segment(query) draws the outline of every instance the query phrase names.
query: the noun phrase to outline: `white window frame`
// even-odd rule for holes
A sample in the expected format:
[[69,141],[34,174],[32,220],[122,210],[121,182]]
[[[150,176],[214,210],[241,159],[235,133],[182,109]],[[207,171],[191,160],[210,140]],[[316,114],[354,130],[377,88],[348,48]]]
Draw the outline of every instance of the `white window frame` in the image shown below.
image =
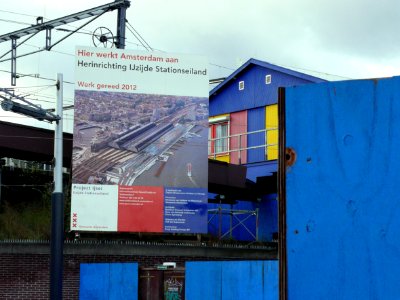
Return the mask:
[[[215,124],[215,132],[214,149],[214,153],[218,155],[219,154],[228,153],[229,149],[229,134],[230,136],[229,129],[229,122],[225,122],[223,123],[219,123]],[[226,130],[225,135],[218,136],[218,129],[223,127],[221,126],[226,126]],[[223,131],[219,132],[222,133],[222,132]]]
[[272,75],[269,74],[265,76],[265,84],[267,84],[267,85],[272,83]]

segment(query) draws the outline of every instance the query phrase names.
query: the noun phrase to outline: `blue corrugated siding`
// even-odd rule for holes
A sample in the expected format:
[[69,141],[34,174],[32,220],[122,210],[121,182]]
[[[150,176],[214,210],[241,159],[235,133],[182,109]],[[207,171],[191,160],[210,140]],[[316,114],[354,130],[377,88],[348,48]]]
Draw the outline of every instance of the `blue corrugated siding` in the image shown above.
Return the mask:
[[[210,103],[209,112],[210,116],[245,110],[277,103],[278,95],[278,88],[282,87],[305,84],[310,82],[306,80],[286,74],[255,65],[250,65],[250,66],[237,75],[235,80],[230,81],[226,86],[217,91],[217,95],[210,95]],[[272,83],[268,85],[265,84],[265,75],[268,74],[272,75]],[[243,91],[238,91],[238,83],[243,80],[245,83],[245,87]]]
[[[265,129],[265,107],[261,107],[248,110],[248,119],[247,117],[248,125],[247,132],[250,132]],[[247,162],[250,163],[262,161],[265,161],[265,147],[263,148],[253,149],[249,149],[247,153]],[[265,145],[265,132],[260,133],[252,134],[248,135],[247,143],[248,147],[263,145]]]
[[400,198],[399,194],[400,178],[399,174],[400,164],[399,156],[400,142],[400,76],[388,79],[339,82],[305,86],[286,89],[286,146],[294,149],[297,154],[295,163],[286,174],[286,206],[288,299],[400,299],[400,290],[398,286],[400,275]]
[[138,263],[93,263],[91,264],[80,264],[80,280],[79,299],[86,300],[86,299],[109,300],[129,299],[134,300],[138,298]]
[[206,299],[221,300],[241,299],[264,300],[278,300],[278,261],[237,261],[235,262],[187,262],[185,276],[185,298],[192,300],[202,300]]

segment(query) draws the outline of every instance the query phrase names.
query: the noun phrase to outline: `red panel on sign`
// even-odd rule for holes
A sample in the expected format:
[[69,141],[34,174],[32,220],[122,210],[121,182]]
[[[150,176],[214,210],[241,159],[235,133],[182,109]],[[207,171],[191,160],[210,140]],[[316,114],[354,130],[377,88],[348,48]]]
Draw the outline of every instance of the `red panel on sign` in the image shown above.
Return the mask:
[[143,186],[119,186],[118,191],[118,231],[141,232],[163,232],[164,200],[164,191],[163,187]]

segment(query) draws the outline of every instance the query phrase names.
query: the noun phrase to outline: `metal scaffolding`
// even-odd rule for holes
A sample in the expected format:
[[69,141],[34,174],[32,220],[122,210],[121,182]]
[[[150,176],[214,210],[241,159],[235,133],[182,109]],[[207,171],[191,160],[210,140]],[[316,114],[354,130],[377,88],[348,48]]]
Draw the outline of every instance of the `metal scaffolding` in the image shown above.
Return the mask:
[[[259,214],[259,209],[252,210],[234,209],[232,204],[229,209],[221,207],[223,203],[220,203],[218,208],[208,210],[208,214],[211,215],[207,223],[212,225],[211,221],[218,216],[218,239],[221,240],[226,238],[233,239],[233,230],[237,228],[241,228],[248,232],[254,241],[258,241]],[[229,215],[230,219],[229,224],[229,229],[223,233],[222,223],[223,215]],[[254,218],[255,222],[255,231],[253,231],[244,223],[251,218]],[[239,218],[239,216],[246,216],[243,218]],[[234,226],[234,221],[238,222]]]

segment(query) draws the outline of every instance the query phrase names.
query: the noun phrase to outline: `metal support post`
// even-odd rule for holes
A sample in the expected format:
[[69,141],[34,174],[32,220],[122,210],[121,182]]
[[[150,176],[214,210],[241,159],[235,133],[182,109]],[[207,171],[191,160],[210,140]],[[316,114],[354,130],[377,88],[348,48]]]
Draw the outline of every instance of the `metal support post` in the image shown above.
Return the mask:
[[62,74],[57,74],[57,107],[56,114],[61,117],[57,122],[55,127],[54,150],[55,161],[54,172],[54,191],[52,195],[52,211],[51,234],[51,255],[50,278],[50,299],[55,300],[62,299],[63,273],[63,265],[64,221],[64,205],[62,169],[63,167],[63,120],[62,116],[63,112],[63,78]]
[[46,28],[46,43],[45,48],[46,50],[50,50],[51,48],[51,28]]
[[219,205],[218,209],[219,219],[219,224],[218,228],[219,226],[218,237],[220,241],[222,237],[222,214],[221,199]]
[[16,38],[12,38],[11,40],[12,44],[11,50],[12,48],[11,55],[11,86],[16,86],[16,77],[17,79],[16,70],[16,58],[17,40]]
[[239,147],[238,160],[238,164],[241,165],[241,150],[242,152],[241,147],[242,149],[241,143],[241,139],[242,135],[240,133],[238,137],[239,139]]
[[122,5],[118,8],[117,25],[117,36],[116,47],[120,49],[125,49],[125,39],[126,19],[126,10],[129,6],[129,2],[127,0],[126,5]]
[[255,238],[257,242],[259,239],[259,208],[256,208],[255,212],[256,216],[256,236]]
[[0,163],[0,208],[1,206],[1,198],[2,184],[2,166]]
[[230,208],[230,213],[229,211],[230,219],[230,238],[232,241],[233,237],[233,206],[231,203]]

